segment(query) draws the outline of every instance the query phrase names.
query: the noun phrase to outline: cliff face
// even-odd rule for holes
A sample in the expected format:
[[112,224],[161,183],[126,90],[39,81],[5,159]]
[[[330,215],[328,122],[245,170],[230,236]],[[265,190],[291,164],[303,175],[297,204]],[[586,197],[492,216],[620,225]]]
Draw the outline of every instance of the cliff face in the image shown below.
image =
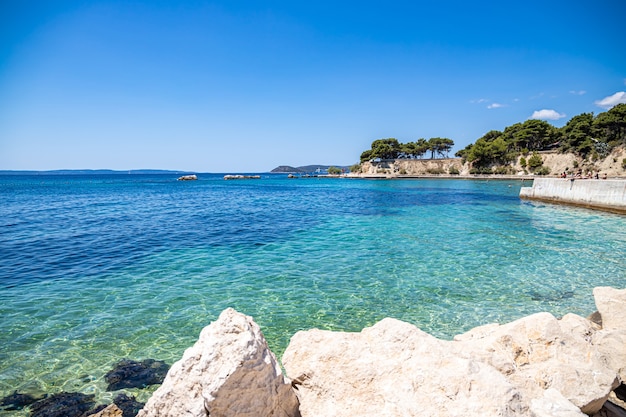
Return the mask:
[[396,176],[407,175],[411,176],[451,174],[457,173],[463,175],[469,174],[469,166],[465,166],[460,158],[450,158],[448,159],[418,159],[410,160],[406,159],[388,160],[377,162],[367,162],[363,163],[361,173],[364,175],[387,175]]
[[[360,175],[371,176],[397,176],[458,175],[470,175],[471,166],[468,162],[464,164],[460,158],[451,158],[447,159],[416,159],[412,160],[402,159],[363,163]],[[555,152],[540,152],[544,167],[549,170],[549,175],[558,175],[565,171],[574,172],[581,170],[585,173],[589,171],[604,173],[613,178],[620,177],[626,177],[626,170],[623,166],[623,162],[626,157],[626,148],[617,148],[605,158],[594,161],[587,161],[573,154],[563,154]],[[532,172],[520,164],[522,158],[520,155],[508,169],[510,175],[532,175]],[[528,160],[531,155],[525,155],[523,159]],[[494,171],[498,168],[494,166]]]

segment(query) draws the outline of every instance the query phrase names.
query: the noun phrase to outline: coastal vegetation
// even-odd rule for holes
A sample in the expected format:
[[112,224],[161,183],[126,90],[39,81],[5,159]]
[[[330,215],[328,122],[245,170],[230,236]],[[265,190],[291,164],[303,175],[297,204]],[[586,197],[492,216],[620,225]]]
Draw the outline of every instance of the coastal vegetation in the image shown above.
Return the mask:
[[532,172],[539,174],[546,173],[542,166],[542,159],[538,152],[550,150],[562,153],[571,153],[585,160],[595,161],[608,155],[614,148],[626,145],[626,104],[620,104],[596,116],[592,113],[585,113],[572,117],[562,128],[557,128],[544,121],[532,119],[506,127],[503,131],[491,130],[476,141],[454,154],[470,164],[475,173],[486,173],[496,167],[509,165],[519,159],[520,165]]
[[330,166],[327,170],[328,174],[331,175],[339,175],[342,173],[342,169],[338,167],[332,166]]
[[[562,127],[558,128],[543,120],[531,119],[506,127],[503,131],[491,130],[455,154],[468,169],[468,174],[515,174],[521,171],[538,175],[547,175],[552,173],[550,167],[544,165],[545,153],[572,155],[574,159],[567,168],[593,170],[594,164],[610,155],[619,156],[620,152],[613,152],[626,147],[626,104],[620,104],[607,111],[596,115],[592,113],[583,113],[573,117]],[[360,164],[352,166],[350,172],[361,172],[362,164],[376,163],[378,173],[389,173],[390,166],[382,166],[388,161],[394,160],[398,161],[417,159],[434,160],[438,158],[447,158],[454,144],[454,140],[436,137],[428,140],[422,139],[406,143],[402,143],[394,138],[379,139],[372,142],[371,147],[360,155]],[[448,169],[448,174],[457,174],[459,168],[451,165]],[[425,172],[435,174],[439,167],[428,167]],[[406,168],[400,167],[396,172],[403,175]],[[622,169],[626,170],[626,159],[621,162]]]
[[362,153],[360,158],[361,162],[365,162],[375,159],[387,160],[400,159],[421,159],[427,152],[431,153],[430,158],[434,160],[437,156],[442,157],[447,157],[454,144],[453,140],[446,138],[435,137],[428,140],[421,138],[414,142],[400,143],[397,139],[393,138],[379,139],[372,142],[371,149],[367,150]]

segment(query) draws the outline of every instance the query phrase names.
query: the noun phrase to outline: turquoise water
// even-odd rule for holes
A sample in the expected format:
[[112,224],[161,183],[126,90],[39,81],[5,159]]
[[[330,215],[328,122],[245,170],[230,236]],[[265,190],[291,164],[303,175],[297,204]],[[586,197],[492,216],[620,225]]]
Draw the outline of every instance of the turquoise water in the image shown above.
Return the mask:
[[[509,321],[535,312],[548,311],[558,316],[570,312],[586,316],[595,309],[591,292],[596,285],[626,287],[626,217],[595,211],[523,201],[518,198],[521,181],[427,180],[288,179],[284,176],[265,175],[261,180],[223,181],[222,176],[205,174],[196,182],[179,182],[167,175],[55,176],[0,176],[0,347],[0,398],[16,390],[33,393],[71,391],[95,394],[101,402],[110,402],[115,393],[107,393],[103,376],[117,360],[153,358],[172,363],[196,340],[199,332],[229,306],[256,318],[273,350],[279,357],[294,332],[312,327],[355,332],[387,316],[405,320],[443,339],[482,324]],[[149,395],[149,390],[125,390],[144,401]]]

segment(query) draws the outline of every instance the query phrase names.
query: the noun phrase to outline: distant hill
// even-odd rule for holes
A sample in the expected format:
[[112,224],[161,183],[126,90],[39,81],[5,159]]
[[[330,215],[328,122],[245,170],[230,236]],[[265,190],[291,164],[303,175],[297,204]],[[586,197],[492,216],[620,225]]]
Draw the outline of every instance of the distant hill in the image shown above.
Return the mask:
[[282,165],[277,167],[270,171],[272,173],[313,173],[319,170],[325,172],[329,167],[334,166],[343,169],[349,170],[349,166],[329,165],[311,165],[296,167]]

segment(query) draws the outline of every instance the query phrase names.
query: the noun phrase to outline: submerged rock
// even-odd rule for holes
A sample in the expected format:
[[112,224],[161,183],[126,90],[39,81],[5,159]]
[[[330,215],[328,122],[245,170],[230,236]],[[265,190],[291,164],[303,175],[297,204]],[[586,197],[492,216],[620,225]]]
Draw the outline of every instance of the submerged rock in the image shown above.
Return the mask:
[[46,398],[33,404],[30,409],[31,417],[79,417],[91,409],[95,404],[93,395],[86,395],[81,393],[71,392],[62,392]]
[[106,406],[102,409],[98,411],[93,414],[90,414],[86,417],[126,417],[126,414],[115,404],[111,404],[108,406]]
[[4,397],[0,402],[0,407],[6,410],[19,410],[40,400],[44,398],[44,396],[37,398],[29,394],[25,394],[19,393],[16,390],[14,393]]
[[129,396],[123,393],[119,393],[115,398],[112,404],[108,405],[101,405],[90,411],[85,417],[135,417],[145,404],[137,401],[134,396]]
[[123,417],[135,417],[145,404],[137,401],[134,396],[130,396],[130,397],[123,393],[116,396],[113,402],[123,413]]
[[259,327],[251,318],[229,308],[222,312],[217,320],[202,330],[199,340],[190,348],[186,350],[181,360],[174,363],[164,382],[147,402],[145,407],[138,415],[142,417],[181,417],[223,417],[227,416],[248,417],[299,417],[297,399],[290,384],[286,383],[274,354],[270,351]]
[[105,379],[108,384],[107,391],[113,391],[125,388],[144,388],[150,385],[158,384],[162,383],[169,369],[169,365],[162,361],[158,361],[153,359],[146,359],[142,361],[137,361],[125,359],[118,362],[112,370],[106,373]]

